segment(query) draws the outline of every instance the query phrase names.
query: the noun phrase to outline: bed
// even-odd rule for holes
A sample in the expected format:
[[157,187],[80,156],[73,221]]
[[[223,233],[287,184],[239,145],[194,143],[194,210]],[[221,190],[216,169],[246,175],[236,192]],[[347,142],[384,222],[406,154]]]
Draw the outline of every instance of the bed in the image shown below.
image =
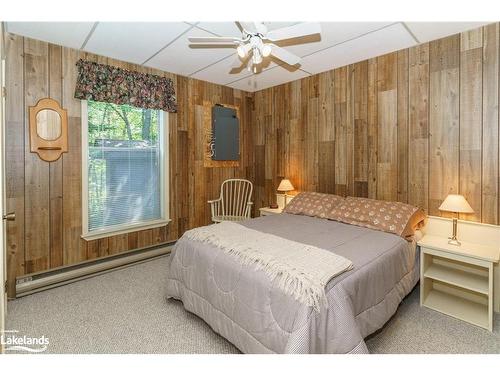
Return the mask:
[[319,311],[298,301],[278,287],[276,281],[268,277],[264,271],[240,263],[230,254],[213,245],[192,240],[184,236],[177,242],[170,257],[167,286],[168,297],[183,301],[185,309],[201,317],[218,333],[235,345],[242,353],[368,353],[364,338],[381,328],[396,311],[401,301],[415,287],[419,277],[419,259],[416,248],[415,235],[410,240],[392,233],[311,215],[284,213],[247,220],[237,224],[259,232],[318,247],[349,259],[354,267],[327,281],[325,289],[327,308]]

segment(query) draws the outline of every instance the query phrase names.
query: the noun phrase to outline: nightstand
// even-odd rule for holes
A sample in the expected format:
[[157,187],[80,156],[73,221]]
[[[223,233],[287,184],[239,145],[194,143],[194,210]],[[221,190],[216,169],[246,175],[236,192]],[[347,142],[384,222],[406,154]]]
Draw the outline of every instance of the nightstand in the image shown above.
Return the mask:
[[492,331],[493,327],[493,302],[494,264],[499,262],[499,247],[481,245],[472,243],[463,242],[461,246],[450,245],[447,238],[433,235],[425,235],[418,243],[421,251],[420,296],[420,305],[424,306]]
[[283,212],[283,208],[278,208],[274,209],[269,207],[264,207],[259,209],[260,213],[260,216],[267,216],[271,215],[280,214]]

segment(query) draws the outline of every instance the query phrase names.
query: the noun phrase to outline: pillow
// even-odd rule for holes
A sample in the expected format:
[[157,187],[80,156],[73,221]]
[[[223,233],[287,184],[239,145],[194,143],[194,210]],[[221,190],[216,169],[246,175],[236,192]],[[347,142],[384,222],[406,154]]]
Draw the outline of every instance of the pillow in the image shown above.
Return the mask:
[[422,209],[405,203],[384,201],[366,198],[347,197],[342,204],[338,205],[330,211],[328,218],[346,223],[378,230],[396,234],[404,238],[409,241],[413,240],[416,230],[422,227],[425,222],[426,216]]
[[345,201],[343,197],[331,194],[312,192],[302,192],[293,198],[293,200],[288,203],[284,210],[285,213],[300,215],[304,215],[322,218],[328,218],[330,211],[335,207]]

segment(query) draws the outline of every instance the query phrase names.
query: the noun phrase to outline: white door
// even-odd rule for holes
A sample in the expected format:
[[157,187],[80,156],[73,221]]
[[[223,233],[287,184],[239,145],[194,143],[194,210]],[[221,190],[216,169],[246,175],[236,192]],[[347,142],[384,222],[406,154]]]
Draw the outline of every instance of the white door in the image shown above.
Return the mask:
[[[0,214],[3,215],[4,211],[4,142],[4,83],[5,63],[4,56],[3,33],[3,24],[0,23],[0,60],[1,64],[0,73],[0,189],[1,193],[0,198]],[[7,300],[5,284],[6,286],[6,265],[5,242],[5,220],[2,220],[2,224],[0,230],[0,334],[3,334],[5,327],[5,320]],[[0,343],[0,352],[3,352],[3,347]]]

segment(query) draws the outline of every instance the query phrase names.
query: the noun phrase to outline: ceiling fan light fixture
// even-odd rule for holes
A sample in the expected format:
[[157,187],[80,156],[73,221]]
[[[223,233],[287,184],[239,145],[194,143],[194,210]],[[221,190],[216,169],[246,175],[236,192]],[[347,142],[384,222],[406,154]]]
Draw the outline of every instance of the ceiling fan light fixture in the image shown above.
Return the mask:
[[240,69],[246,65],[248,70],[256,73],[263,68],[259,66],[266,59],[271,56],[285,64],[291,66],[297,66],[302,59],[274,42],[316,34],[320,34],[321,28],[319,23],[308,22],[295,24],[291,26],[274,29],[269,31],[267,25],[261,22],[236,22],[241,32],[241,37],[226,37],[220,36],[198,37],[188,37],[189,41],[194,44],[201,44],[207,47],[212,45],[236,47],[238,57],[241,62]]
[[271,55],[272,49],[272,47],[270,45],[266,44],[262,47],[262,55],[263,57],[267,57]]
[[256,65],[260,64],[263,61],[261,53],[258,48],[255,48],[253,51],[253,63]]
[[237,48],[237,52],[239,57],[241,58],[245,58],[247,55],[246,49],[245,49],[243,45],[240,44]]

